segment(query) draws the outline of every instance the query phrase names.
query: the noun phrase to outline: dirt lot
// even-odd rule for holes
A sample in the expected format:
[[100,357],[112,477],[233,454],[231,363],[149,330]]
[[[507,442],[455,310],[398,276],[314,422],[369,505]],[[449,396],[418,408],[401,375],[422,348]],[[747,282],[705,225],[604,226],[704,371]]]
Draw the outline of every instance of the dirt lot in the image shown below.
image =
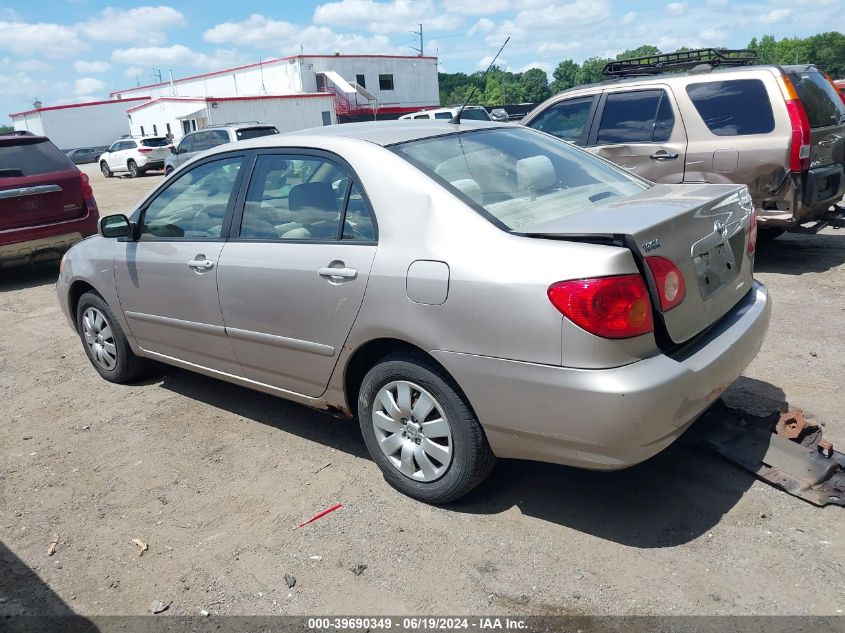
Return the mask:
[[[624,472],[600,474],[541,464],[500,461],[490,479],[466,500],[447,508],[430,507],[401,496],[386,485],[366,452],[356,426],[284,401],[176,369],[134,387],[112,385],[99,378],[59,310],[53,291],[56,268],[0,272],[0,613],[70,609],[81,614],[144,614],[155,599],[171,603],[168,614],[322,614],[486,613],[561,614],[841,614],[845,598],[845,515],[840,507],[818,509],[758,481],[715,456],[676,445],[649,462]],[[758,252],[759,275],[774,296],[774,320],[762,353],[728,392],[727,401],[761,413],[786,405],[800,407],[826,425],[826,436],[845,447],[842,393],[845,386],[845,232],[827,231],[819,236],[786,236]],[[103,212],[125,211],[161,177],[107,180],[88,167]],[[339,502],[343,508],[303,528],[293,529],[301,521]],[[149,544],[142,557],[133,539]],[[297,578],[294,588],[286,586],[286,573]],[[48,556],[48,547],[58,537],[55,555]]]

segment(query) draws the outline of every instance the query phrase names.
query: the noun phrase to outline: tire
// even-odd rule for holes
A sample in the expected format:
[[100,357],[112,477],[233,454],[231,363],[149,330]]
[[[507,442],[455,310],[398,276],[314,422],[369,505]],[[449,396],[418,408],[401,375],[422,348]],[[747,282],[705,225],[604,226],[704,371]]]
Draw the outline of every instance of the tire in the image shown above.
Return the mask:
[[758,241],[761,243],[768,243],[772,241],[785,233],[786,229],[778,227],[758,227]]
[[109,178],[113,177],[113,173],[108,165],[105,161],[101,161],[103,162],[100,162],[100,167],[101,171],[104,176],[104,177]]
[[[136,380],[149,370],[152,362],[134,354],[122,329],[112,310],[102,297],[93,292],[86,292],[81,297],[78,304],[76,317],[77,329],[87,356],[97,372],[107,381],[122,384]],[[105,350],[105,354],[94,352],[97,345]],[[102,324],[95,317],[102,318]]]
[[173,173],[174,169],[173,167],[169,166],[165,168],[165,177],[168,177]]
[[[360,427],[368,450],[388,483],[401,493],[426,503],[443,504],[457,500],[478,486],[490,473],[495,463],[495,458],[479,422],[454,382],[443,369],[423,354],[402,353],[387,356],[370,370],[363,379],[357,404]],[[402,398],[399,389],[410,388],[410,396],[405,395],[405,412],[412,411],[406,423],[397,421],[403,414]],[[391,392],[392,403],[400,406],[392,407],[394,418],[390,415],[382,397],[385,391]],[[425,414],[427,401],[426,397],[434,402],[429,414]]]
[[138,177],[141,173],[135,161],[130,159],[127,164],[127,168],[129,173],[129,178],[134,178]]

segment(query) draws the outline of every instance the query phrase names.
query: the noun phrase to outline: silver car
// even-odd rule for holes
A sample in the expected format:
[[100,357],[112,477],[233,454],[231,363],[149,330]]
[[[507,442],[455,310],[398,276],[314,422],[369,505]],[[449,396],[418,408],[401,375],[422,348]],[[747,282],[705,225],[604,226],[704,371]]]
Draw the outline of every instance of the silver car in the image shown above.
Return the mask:
[[155,360],[358,419],[367,448],[391,485],[414,498],[438,504],[456,499],[480,484],[498,457],[531,459],[603,470],[619,469],[641,462],[668,446],[735,380],[760,349],[770,318],[767,290],[752,278],[756,223],[747,188],[735,185],[655,185],[550,135],[527,128],[472,121],[425,125],[391,121],[336,126],[224,145],[192,161],[158,187],[129,214],[104,217],[98,235],[74,246],[63,259],[57,290],[61,305],[95,369],[109,382],[133,381]]

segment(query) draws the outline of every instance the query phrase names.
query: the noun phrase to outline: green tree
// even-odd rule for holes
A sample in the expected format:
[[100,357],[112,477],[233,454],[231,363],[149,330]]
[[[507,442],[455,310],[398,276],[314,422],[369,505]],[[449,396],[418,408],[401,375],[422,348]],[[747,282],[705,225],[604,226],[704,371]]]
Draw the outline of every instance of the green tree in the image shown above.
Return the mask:
[[577,76],[577,85],[599,82],[603,78],[602,71],[607,63],[613,60],[597,57],[592,57],[585,60],[580,67]]
[[0,125],[0,134],[6,134],[10,133],[14,131],[14,127],[7,125]]
[[553,72],[553,81],[551,85],[551,90],[556,93],[567,89],[577,85],[578,77],[580,66],[571,59],[567,59],[560,62]]
[[546,72],[538,68],[531,68],[522,73],[520,83],[522,90],[521,101],[534,103],[538,103],[544,100],[550,96],[550,91],[548,79]]
[[656,46],[644,44],[636,48],[626,50],[616,55],[616,60],[659,55],[662,52]]

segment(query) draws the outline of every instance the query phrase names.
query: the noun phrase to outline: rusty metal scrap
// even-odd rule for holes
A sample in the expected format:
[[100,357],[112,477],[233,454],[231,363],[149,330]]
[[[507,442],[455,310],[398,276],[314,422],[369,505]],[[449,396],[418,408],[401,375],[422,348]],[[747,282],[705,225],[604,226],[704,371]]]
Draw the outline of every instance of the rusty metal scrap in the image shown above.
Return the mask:
[[805,433],[815,431],[818,427],[809,424],[807,421],[803,411],[799,409],[791,409],[788,411],[781,413],[776,424],[775,429],[776,434],[791,440],[800,440]]

